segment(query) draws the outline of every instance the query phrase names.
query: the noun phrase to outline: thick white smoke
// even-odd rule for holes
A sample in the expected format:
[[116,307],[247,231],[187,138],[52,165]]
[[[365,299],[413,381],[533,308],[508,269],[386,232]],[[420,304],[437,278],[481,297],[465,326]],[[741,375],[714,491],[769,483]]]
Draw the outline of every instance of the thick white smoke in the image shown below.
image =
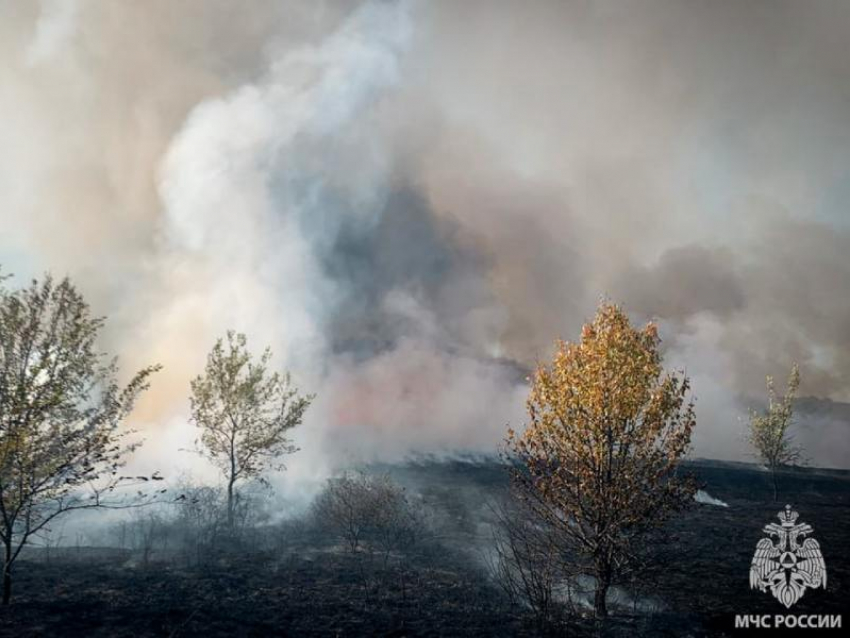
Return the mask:
[[[620,3],[541,2],[519,8],[516,2],[286,2],[255,0],[247,10],[225,0],[103,2],[0,3],[0,265],[22,278],[48,269],[73,276],[99,313],[109,316],[103,348],[119,355],[126,371],[157,361],[165,366],[135,415],[148,440],[137,462],[146,469],[204,465],[177,449],[191,447],[195,432],[187,422],[189,379],[201,370],[210,345],[229,327],[244,331],[257,351],[268,343],[301,388],[320,395],[300,433],[288,480],[308,480],[335,464],[374,456],[392,459],[413,450],[496,449],[507,423],[523,422],[524,372],[549,356],[555,337],[575,338],[602,294],[623,302],[636,321],[659,318],[669,363],[690,373],[698,403],[697,454],[744,459],[739,434],[747,400],[762,395],[764,374],[783,376],[795,359],[803,366],[803,393],[847,401],[850,376],[848,235],[841,168],[847,164],[846,92],[847,9],[780,2],[771,7],[648,1],[642,9]],[[833,444],[813,461],[840,459]],[[828,441],[842,440],[830,424]]]
[[[315,475],[322,464],[397,457],[412,451],[495,448],[507,423],[521,416],[522,392],[516,370],[466,353],[449,352],[431,309],[416,299],[420,289],[388,286],[373,300],[390,323],[406,323],[397,341],[379,349],[368,344],[366,353],[332,343],[335,328],[358,320],[347,312],[358,305],[359,284],[333,274],[341,233],[356,227],[356,242],[371,236],[389,213],[383,213],[396,188],[394,144],[374,113],[398,84],[403,59],[413,37],[410,2],[365,4],[320,44],[282,53],[257,80],[195,107],[169,147],[160,170],[159,189],[164,209],[155,269],[161,286],[144,333],[162,346],[149,354],[168,367],[175,355],[186,361],[186,352],[173,352],[174,344],[190,344],[195,354],[230,327],[248,333],[254,345],[272,344],[278,364],[292,369],[300,386],[319,395],[299,438],[303,449],[290,466],[290,480],[301,472]],[[184,413],[178,411],[153,445],[165,453],[162,443],[188,445]],[[411,246],[398,245],[393,250],[410,251]],[[405,243],[429,238],[403,237]]]

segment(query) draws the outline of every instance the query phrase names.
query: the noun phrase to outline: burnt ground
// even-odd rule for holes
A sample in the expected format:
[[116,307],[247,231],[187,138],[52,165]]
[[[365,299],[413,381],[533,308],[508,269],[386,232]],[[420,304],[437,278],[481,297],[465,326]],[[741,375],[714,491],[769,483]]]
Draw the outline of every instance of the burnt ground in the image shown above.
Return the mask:
[[[272,544],[246,545],[211,557],[202,565],[191,565],[163,551],[144,566],[130,550],[82,547],[31,553],[16,566],[14,604],[0,611],[0,636],[206,636],[541,636],[528,611],[511,606],[487,575],[484,557],[489,539],[487,503],[505,487],[504,471],[492,462],[423,462],[392,468],[393,474],[432,509],[436,535],[412,553],[383,563],[379,558],[345,552],[332,541],[296,525],[266,530],[278,540]],[[827,590],[809,590],[792,610],[794,614],[842,614],[850,591],[850,474],[800,469],[781,476],[781,502],[773,504],[767,475],[752,466],[698,462],[691,466],[711,495],[728,503],[728,508],[699,504],[667,527],[665,540],[650,549],[657,555],[654,570],[637,583],[622,586],[628,593],[603,627],[578,616],[558,631],[563,636],[733,636],[734,615],[787,613],[770,595],[748,589],[748,567],[762,528],[788,501],[813,528],[825,556],[828,574]],[[750,629],[740,635],[775,635],[767,631]],[[798,629],[788,635],[806,635]]]

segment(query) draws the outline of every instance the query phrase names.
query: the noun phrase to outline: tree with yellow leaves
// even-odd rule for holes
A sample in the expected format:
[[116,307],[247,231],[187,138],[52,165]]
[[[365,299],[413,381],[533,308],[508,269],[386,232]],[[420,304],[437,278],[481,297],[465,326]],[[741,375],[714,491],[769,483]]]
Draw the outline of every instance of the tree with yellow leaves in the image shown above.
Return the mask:
[[768,404],[767,410],[762,413],[751,411],[749,423],[749,441],[754,448],[757,456],[771,472],[774,502],[778,497],[777,471],[780,467],[797,464],[802,456],[802,449],[794,444],[792,435],[789,430],[793,422],[793,405],[800,382],[799,367],[794,363],[788,380],[786,393],[781,398],[777,397],[772,376],[767,376]]
[[650,323],[642,329],[633,328],[626,313],[617,305],[602,302],[593,321],[583,327],[580,343],[559,342],[552,363],[536,370],[527,404],[530,419],[522,434],[509,430],[506,451],[511,462],[513,489],[541,521],[555,530],[571,555],[563,559],[595,578],[594,610],[598,617],[607,616],[606,595],[612,583],[629,572],[633,563],[635,542],[691,501],[696,487],[693,479],[677,474],[679,462],[689,449],[695,421],[693,402],[688,399],[689,379],[663,370],[656,325]]

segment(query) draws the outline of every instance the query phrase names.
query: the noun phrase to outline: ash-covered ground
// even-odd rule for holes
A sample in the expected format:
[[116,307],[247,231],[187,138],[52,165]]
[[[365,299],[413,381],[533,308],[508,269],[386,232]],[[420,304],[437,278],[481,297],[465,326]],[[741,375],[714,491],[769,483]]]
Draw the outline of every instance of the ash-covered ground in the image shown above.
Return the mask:
[[[510,602],[488,569],[492,538],[493,506],[508,485],[505,469],[493,461],[421,461],[385,468],[429,514],[420,540],[407,550],[386,555],[350,550],[308,518],[272,524],[259,522],[236,538],[223,540],[199,554],[182,542],[166,519],[145,528],[143,517],[137,517],[138,530],[123,530],[132,540],[94,546],[67,538],[59,546],[32,548],[16,567],[13,604],[0,612],[0,636],[149,636],[153,637],[226,636],[532,636],[546,634],[527,609]],[[821,544],[828,572],[828,589],[808,590],[792,612],[796,614],[837,614],[844,611],[850,585],[850,489],[850,472],[802,469],[781,474],[779,502],[773,503],[769,475],[754,466],[697,461],[690,464],[708,495],[727,505],[699,503],[665,528],[663,542],[647,550],[656,560],[638,581],[615,588],[611,618],[601,625],[580,613],[557,627],[556,634],[576,636],[734,636],[734,615],[787,613],[771,595],[749,589],[749,563],[763,528],[789,502],[814,529],[813,535]]]

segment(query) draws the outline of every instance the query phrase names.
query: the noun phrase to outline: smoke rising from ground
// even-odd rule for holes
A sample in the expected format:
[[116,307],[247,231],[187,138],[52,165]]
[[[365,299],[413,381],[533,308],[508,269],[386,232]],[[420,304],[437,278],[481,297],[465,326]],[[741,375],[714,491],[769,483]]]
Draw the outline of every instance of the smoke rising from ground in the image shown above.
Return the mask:
[[[229,2],[9,3],[0,8],[0,265],[23,278],[46,270],[71,274],[109,323],[105,346],[119,354],[126,371],[157,360],[165,366],[136,416],[148,440],[140,462],[155,466],[195,437],[186,421],[188,380],[200,371],[210,346],[228,327],[244,331],[257,349],[269,343],[300,386],[319,395],[300,434],[288,481],[298,481],[348,460],[398,457],[413,451],[494,450],[508,424],[523,422],[524,372],[550,355],[555,337],[574,338],[602,295],[621,301],[636,320],[659,319],[670,365],[687,369],[698,400],[697,455],[741,458],[740,421],[748,397],[762,397],[765,373],[783,378],[794,360],[801,364],[803,394],[850,402],[850,227],[846,211],[850,122],[847,115],[849,10],[836,4],[538,2],[522,7],[512,2],[251,3],[236,10]],[[844,455],[831,455],[822,462],[843,464]]]

